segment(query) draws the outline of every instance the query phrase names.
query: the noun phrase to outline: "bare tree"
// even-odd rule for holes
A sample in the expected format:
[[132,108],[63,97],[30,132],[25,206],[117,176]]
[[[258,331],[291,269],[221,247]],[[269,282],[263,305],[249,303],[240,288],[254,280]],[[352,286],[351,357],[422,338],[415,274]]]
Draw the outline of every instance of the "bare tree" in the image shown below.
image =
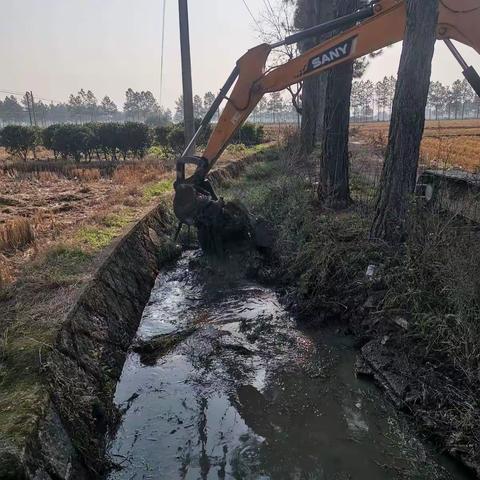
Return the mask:
[[409,200],[415,189],[420,148],[425,122],[425,111],[428,95],[438,16],[438,0],[406,0],[407,23],[394,101],[385,161],[372,229],[370,237],[391,242],[398,242],[404,239]]
[[[265,10],[261,12],[259,21],[257,25],[260,38],[265,42],[271,44],[281,41],[296,31],[294,22],[295,14],[295,0],[277,0],[265,2]],[[273,67],[286,62],[296,57],[299,53],[299,49],[296,43],[291,45],[285,45],[274,50],[269,67]],[[292,103],[297,113],[302,114],[301,96],[303,84],[299,83],[286,88],[291,96]]]

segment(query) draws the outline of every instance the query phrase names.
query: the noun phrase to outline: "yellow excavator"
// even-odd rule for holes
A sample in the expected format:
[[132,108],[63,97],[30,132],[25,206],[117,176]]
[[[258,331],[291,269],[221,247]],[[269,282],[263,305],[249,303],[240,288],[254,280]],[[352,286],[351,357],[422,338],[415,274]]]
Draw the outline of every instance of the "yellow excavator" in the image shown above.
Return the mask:
[[[318,75],[339,64],[356,59],[402,40],[405,32],[407,17],[405,0],[375,0],[353,13],[294,34],[275,44],[261,44],[250,50],[238,60],[235,67],[184,153],[176,163],[177,177],[175,184],[174,211],[180,222],[177,236],[183,224],[196,226],[201,231],[221,226],[225,218],[224,212],[225,204],[215,193],[207,176],[231,139],[265,94],[282,90],[307,78]],[[468,65],[451,40],[455,40],[473,48],[480,54],[480,0],[439,0],[439,17],[437,31],[438,39],[443,40],[463,69],[463,74],[480,97],[480,77],[473,67]],[[285,64],[266,70],[266,62],[273,49],[296,43],[308,38],[338,31],[342,31]],[[227,103],[212,133],[202,156],[186,156],[225,98]],[[195,172],[187,179],[185,173],[186,165],[195,165]]]

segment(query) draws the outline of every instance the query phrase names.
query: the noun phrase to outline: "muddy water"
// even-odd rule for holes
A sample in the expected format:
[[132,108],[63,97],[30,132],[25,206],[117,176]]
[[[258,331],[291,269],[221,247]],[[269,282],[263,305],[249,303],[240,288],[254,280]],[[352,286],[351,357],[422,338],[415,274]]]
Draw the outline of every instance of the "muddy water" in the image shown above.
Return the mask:
[[157,359],[149,358],[146,366],[138,354],[130,353],[116,391],[116,402],[125,412],[122,423],[110,448],[110,457],[123,468],[111,474],[110,480],[145,479],[208,479],[377,480],[400,478],[431,479],[455,479],[466,478],[449,463],[419,441],[374,386],[354,376],[355,352],[348,337],[333,330],[319,332],[314,335],[302,332],[282,307],[273,291],[229,274],[214,274],[207,268],[196,268],[197,254],[185,254],[175,269],[159,276],[137,336],[144,339],[196,327],[194,333]]

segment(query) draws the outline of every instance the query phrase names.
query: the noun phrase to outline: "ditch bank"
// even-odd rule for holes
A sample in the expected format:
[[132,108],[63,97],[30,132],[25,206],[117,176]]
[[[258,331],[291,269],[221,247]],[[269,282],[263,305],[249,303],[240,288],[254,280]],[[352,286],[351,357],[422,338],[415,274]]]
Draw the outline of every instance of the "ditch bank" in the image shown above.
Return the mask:
[[[45,359],[40,359],[47,387],[46,401],[35,430],[22,450],[0,439],[0,478],[7,480],[12,479],[57,480],[101,478],[111,466],[105,459],[107,433],[115,429],[120,415],[113,402],[114,391],[129,349],[159,270],[180,255],[180,250],[171,242],[175,221],[168,205],[159,204],[101,254],[98,268],[91,281],[83,287],[59,330],[55,346]],[[210,174],[214,184],[219,185],[237,176],[249,165],[259,160],[268,158],[268,150],[226,165]]]

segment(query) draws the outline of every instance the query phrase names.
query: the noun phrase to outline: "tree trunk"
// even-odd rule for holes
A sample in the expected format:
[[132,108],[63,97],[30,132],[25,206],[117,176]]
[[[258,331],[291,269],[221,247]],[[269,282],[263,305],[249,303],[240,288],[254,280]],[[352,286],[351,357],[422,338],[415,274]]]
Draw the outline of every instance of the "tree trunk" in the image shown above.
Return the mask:
[[[353,74],[353,62],[347,62],[328,71],[322,139],[322,150],[320,160],[320,171],[318,191],[318,196],[323,205],[329,208],[346,208],[351,202],[349,184],[349,150],[348,146],[350,115],[350,103]],[[336,16],[346,15],[358,8],[358,0],[337,0]]]
[[[326,74],[310,78],[305,79],[303,83],[302,104],[301,142],[304,153],[311,153],[313,150],[323,130],[323,124],[325,100],[327,81]],[[305,29],[327,21],[331,19],[333,15],[333,9],[330,2],[325,0],[305,0],[302,5],[304,10],[301,14],[302,19],[297,23],[300,28]],[[303,52],[313,47],[327,37],[320,37],[303,42],[300,49]]]
[[405,234],[405,226],[410,197],[415,189],[420,148],[425,122],[425,109],[428,95],[438,16],[438,0],[406,0],[407,22],[395,94],[387,148],[374,220],[371,231],[371,237],[391,242],[403,241]]
[[322,143],[322,151],[320,161],[320,173],[318,191],[319,200],[326,206],[330,208],[346,208],[351,202],[349,184],[349,154],[348,141],[349,133],[350,99],[353,71],[353,62],[348,62],[332,69],[328,74],[327,90],[324,120],[324,129]]
[[301,142],[304,153],[309,154],[314,150],[319,134],[323,129],[323,123],[326,88],[326,75],[321,75],[317,77],[305,79],[303,87],[302,117],[301,128]]

